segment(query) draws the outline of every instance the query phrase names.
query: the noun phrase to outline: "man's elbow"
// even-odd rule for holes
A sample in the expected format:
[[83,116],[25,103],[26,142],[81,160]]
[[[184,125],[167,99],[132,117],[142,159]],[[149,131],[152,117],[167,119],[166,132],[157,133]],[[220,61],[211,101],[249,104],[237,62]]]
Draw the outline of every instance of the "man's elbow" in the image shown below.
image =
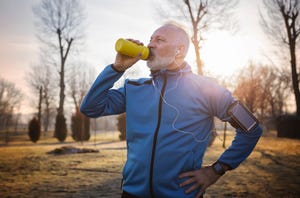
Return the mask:
[[90,114],[89,108],[87,104],[83,102],[80,106],[80,112],[86,116],[89,117],[91,117]]
[[86,109],[85,105],[81,104],[80,108],[80,112],[86,116],[88,116],[87,113],[87,107]]
[[80,108],[80,112],[86,116],[90,118],[97,118],[101,116],[99,113],[99,111],[97,111],[95,107],[90,106],[83,104],[81,104]]
[[258,137],[262,136],[263,132],[263,128],[261,124],[258,124],[257,128],[256,129],[256,133]]
[[263,128],[261,124],[258,124],[256,127],[249,132],[248,131],[247,136],[252,137],[255,139],[258,139],[256,140],[260,139],[261,135],[262,137],[263,132]]

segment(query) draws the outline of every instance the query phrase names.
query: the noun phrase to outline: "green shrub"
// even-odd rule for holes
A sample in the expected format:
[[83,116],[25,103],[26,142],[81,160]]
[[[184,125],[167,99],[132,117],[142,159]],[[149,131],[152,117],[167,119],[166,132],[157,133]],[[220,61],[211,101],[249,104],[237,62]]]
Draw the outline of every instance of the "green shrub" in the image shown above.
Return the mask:
[[41,129],[39,120],[35,117],[31,120],[30,121],[28,127],[28,134],[30,138],[31,141],[35,143],[39,140],[41,132]]
[[118,123],[117,124],[118,129],[120,132],[119,139],[121,140],[125,140],[126,138],[126,114],[124,113],[122,114],[120,114],[117,118]]
[[66,120],[63,114],[57,114],[56,119],[55,128],[54,137],[58,139],[60,142],[64,142],[67,136],[67,131]]
[[278,117],[276,121],[277,127],[277,136],[280,137],[284,137],[296,139],[300,139],[300,116],[292,115],[282,115]]
[[72,138],[76,141],[88,141],[90,138],[90,122],[89,118],[85,116],[80,112],[79,111],[74,114],[73,114],[71,118],[71,122]]

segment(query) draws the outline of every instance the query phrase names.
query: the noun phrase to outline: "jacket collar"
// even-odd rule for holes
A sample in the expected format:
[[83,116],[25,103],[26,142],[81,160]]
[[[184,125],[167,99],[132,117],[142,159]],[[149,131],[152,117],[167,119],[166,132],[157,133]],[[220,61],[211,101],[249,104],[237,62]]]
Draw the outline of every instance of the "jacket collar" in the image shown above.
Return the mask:
[[156,77],[165,75],[168,76],[175,76],[181,73],[186,74],[184,73],[189,73],[191,72],[191,68],[189,64],[185,62],[185,63],[180,66],[180,67],[173,70],[162,69],[160,70],[151,70],[151,74],[149,75],[153,78],[157,78]]

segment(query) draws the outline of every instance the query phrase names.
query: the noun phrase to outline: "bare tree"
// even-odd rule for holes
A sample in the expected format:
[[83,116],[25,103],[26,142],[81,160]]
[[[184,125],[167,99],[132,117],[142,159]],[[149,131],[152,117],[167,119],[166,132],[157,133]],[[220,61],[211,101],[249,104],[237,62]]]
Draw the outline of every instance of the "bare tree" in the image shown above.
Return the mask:
[[[59,85],[60,89],[59,98],[59,105],[57,109],[57,119],[60,119],[62,122],[63,129],[61,129],[64,134],[66,130],[65,125],[64,111],[65,91],[65,70],[66,62],[72,47],[82,38],[83,34],[83,21],[84,17],[83,13],[83,9],[78,0],[42,0],[38,6],[33,9],[34,12],[38,19],[37,24],[38,29],[39,27],[39,33],[38,38],[49,47],[55,49],[59,58]],[[60,132],[58,131],[60,127],[56,127],[55,137],[59,136]],[[64,141],[65,135],[60,138],[60,141]]]
[[196,61],[198,72],[198,74],[203,74],[203,64],[201,60],[200,50],[202,46],[202,42],[206,39],[204,35],[210,28],[217,27],[234,27],[229,22],[233,22],[232,17],[232,13],[233,9],[237,4],[238,0],[187,0],[177,1],[167,0],[168,9],[158,8],[159,15],[164,18],[171,19],[175,19],[183,22],[189,24],[192,34],[191,40],[193,44],[195,52],[196,57]]
[[52,74],[50,66],[45,58],[41,58],[41,62],[40,64],[32,65],[26,76],[26,80],[31,88],[35,96],[40,94],[39,93],[41,86],[42,88],[42,100],[45,105],[42,111],[44,112],[41,117],[42,117],[42,121],[44,129],[44,132],[47,133],[49,128],[50,121],[52,114],[51,115],[51,110],[54,105],[55,90],[53,82],[54,82],[54,78]]
[[39,95],[38,110],[38,114],[37,119],[38,117],[38,122],[41,123],[41,118],[42,112],[41,114],[42,108],[43,94],[43,87],[41,86],[39,90]]
[[284,106],[286,105],[286,100],[289,95],[291,88],[291,80],[287,76],[286,71],[275,68],[268,66],[256,65],[251,62],[248,66],[240,71],[237,76],[237,85],[234,91],[234,95],[245,104],[252,112],[256,112],[258,117],[262,122],[267,119],[275,119],[277,116],[282,115]]
[[[291,89],[292,91],[291,84],[291,80],[289,77],[287,70],[276,68],[269,66],[262,66],[258,68],[258,72],[260,73],[261,77],[261,86],[263,91],[261,97],[265,100],[263,104],[261,105],[265,105],[266,112],[267,116],[274,118],[278,117],[284,113],[284,110],[283,110],[286,105],[286,101],[290,94]],[[263,108],[262,106],[261,109]]]
[[93,82],[95,78],[95,74],[96,72],[90,67],[88,67],[86,63],[78,61],[77,64],[74,65],[71,70],[70,77],[68,81],[69,87],[69,94],[73,100],[76,112],[77,111],[79,111],[80,105],[84,97],[90,86]]
[[22,98],[22,94],[20,90],[15,87],[15,84],[8,81],[2,78],[0,78],[0,114],[2,115],[8,113],[12,113],[17,105],[20,104]]
[[83,142],[84,141],[89,140],[90,136],[90,118],[89,118],[84,115],[79,111],[80,107],[80,105],[85,95],[89,88],[90,84],[94,81],[95,77],[95,71],[89,68],[86,63],[81,62],[77,62],[77,64],[76,65],[72,67],[70,78],[68,82],[69,82],[70,90],[69,94],[73,100],[75,108],[75,112],[72,116],[71,121],[72,136],[74,140]]
[[252,62],[247,67],[241,70],[240,69],[240,73],[238,73],[236,83],[237,81],[237,85],[233,93],[233,94],[247,106],[251,112],[256,112],[258,108],[258,100],[260,100],[260,95],[262,94],[258,93],[261,91],[260,81],[261,82],[260,76],[257,71],[255,66]]
[[284,109],[287,109],[287,104],[286,102],[293,88],[292,87],[292,79],[290,78],[290,74],[288,70],[284,68],[279,69],[275,70],[275,75],[277,76],[277,80],[273,83],[275,83],[275,88],[274,92],[276,93],[274,97],[276,102],[275,101],[276,106],[275,110],[273,112],[273,116],[278,116],[283,114],[286,113]]
[[297,70],[297,58],[296,54],[297,50],[297,42],[299,42],[300,28],[300,0],[264,0],[263,2],[265,7],[267,11],[267,14],[263,14],[261,11],[262,26],[264,30],[272,39],[278,46],[283,47],[287,47],[289,51],[290,57],[290,63],[292,78],[293,91],[295,96],[296,106],[296,112],[297,116],[300,116],[300,101],[299,78],[299,73]]
[[8,142],[8,129],[14,124],[12,123],[13,115],[14,111],[19,107],[22,99],[22,94],[20,90],[15,87],[15,84],[8,81],[2,78],[0,78],[0,129],[6,129],[5,142]]

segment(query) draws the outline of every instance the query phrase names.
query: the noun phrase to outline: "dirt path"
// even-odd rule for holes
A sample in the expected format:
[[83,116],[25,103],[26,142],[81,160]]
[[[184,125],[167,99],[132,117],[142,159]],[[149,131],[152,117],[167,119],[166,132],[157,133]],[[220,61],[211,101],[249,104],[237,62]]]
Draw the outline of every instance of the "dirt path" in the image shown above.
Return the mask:
[[[126,142],[105,141],[96,144],[90,143],[83,146],[98,149],[100,153],[92,153],[65,155],[48,155],[46,153],[62,145],[57,144],[44,146],[33,145],[0,147],[0,197],[48,197],[52,198],[65,197],[75,198],[88,197],[97,197],[116,198],[120,197],[121,171],[126,158]],[[270,137],[265,137],[261,139],[252,155],[237,169],[225,174],[217,183],[207,190],[206,197],[300,197],[300,140],[279,139]],[[221,142],[217,140],[213,146],[208,149],[204,162],[208,164],[212,163],[224,150],[221,146]],[[67,144],[79,147],[78,144]]]

